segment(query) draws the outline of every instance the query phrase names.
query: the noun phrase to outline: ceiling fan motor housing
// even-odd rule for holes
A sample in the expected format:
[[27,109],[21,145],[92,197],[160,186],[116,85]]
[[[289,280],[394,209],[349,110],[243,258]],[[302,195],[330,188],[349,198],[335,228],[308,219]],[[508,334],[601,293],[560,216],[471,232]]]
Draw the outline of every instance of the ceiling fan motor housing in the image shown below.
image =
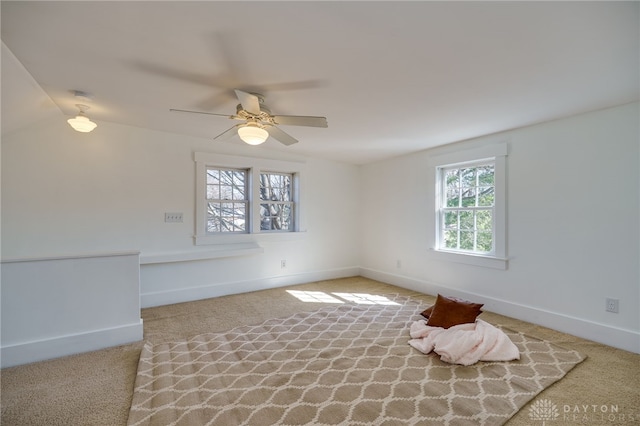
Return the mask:
[[[264,103],[263,98],[259,98],[260,100],[260,111],[268,115],[272,115],[270,110]],[[241,111],[243,111],[248,114],[251,114],[243,108],[241,104],[236,105],[236,111],[238,115]]]

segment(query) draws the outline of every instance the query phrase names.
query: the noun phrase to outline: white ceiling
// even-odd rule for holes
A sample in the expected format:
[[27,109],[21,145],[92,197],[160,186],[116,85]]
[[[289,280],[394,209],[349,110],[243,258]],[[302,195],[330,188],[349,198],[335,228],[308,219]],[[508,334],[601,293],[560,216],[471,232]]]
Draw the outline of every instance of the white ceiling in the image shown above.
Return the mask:
[[132,1],[114,2],[1,1],[1,40],[63,113],[75,115],[73,89],[92,93],[90,118],[211,139],[236,123],[223,117],[170,113],[169,107],[227,114],[235,113],[234,88],[262,93],[274,114],[327,116],[329,128],[281,127],[301,142],[288,148],[269,138],[264,147],[358,164],[592,110],[639,100],[640,2],[243,2]]

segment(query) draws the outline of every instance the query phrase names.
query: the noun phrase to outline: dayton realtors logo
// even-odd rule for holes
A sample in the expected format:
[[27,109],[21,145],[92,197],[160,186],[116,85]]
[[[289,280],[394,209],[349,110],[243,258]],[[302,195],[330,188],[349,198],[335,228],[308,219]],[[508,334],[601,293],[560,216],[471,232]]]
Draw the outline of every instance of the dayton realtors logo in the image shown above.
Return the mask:
[[619,408],[617,404],[603,404],[599,405],[595,404],[591,405],[586,404],[576,405],[568,405],[566,404],[562,406],[562,415],[564,420],[570,422],[580,422],[581,424],[590,422],[599,424],[614,423],[618,424],[623,423],[629,423],[639,421],[640,417],[632,412],[624,412]]
[[550,400],[546,399],[541,399],[534,402],[529,408],[529,417],[531,420],[542,421],[543,426],[549,421],[560,421],[564,424],[580,424],[591,423],[602,425],[609,423],[619,424],[624,423],[640,422],[640,415],[632,412],[623,412],[617,404],[581,404],[577,405],[565,404],[559,407]]
[[542,421],[542,425],[544,426],[546,421],[552,421],[556,419],[560,415],[557,407],[552,401],[545,399],[540,400],[536,400],[529,409],[529,417],[533,420]]

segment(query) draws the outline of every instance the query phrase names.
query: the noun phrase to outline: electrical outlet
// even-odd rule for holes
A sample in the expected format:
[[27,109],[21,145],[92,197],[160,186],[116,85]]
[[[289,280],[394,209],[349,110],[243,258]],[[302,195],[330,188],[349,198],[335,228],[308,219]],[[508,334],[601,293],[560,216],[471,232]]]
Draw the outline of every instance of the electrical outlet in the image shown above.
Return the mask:
[[619,313],[619,299],[606,298],[606,311],[608,312],[615,313]]
[[165,215],[165,222],[170,223],[182,223],[183,221],[183,213],[180,212],[176,213],[172,213],[166,212]]
[[286,268],[286,260],[281,260],[281,269],[282,269]]
[[401,268],[402,264],[400,259],[399,258],[396,262],[396,268],[399,269]]

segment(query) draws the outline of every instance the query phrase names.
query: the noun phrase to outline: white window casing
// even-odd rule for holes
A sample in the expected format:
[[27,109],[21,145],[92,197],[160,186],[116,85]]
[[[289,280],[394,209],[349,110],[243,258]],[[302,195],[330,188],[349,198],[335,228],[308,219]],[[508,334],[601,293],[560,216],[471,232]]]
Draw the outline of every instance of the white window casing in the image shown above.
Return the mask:
[[[304,183],[305,162],[275,160],[252,157],[237,156],[200,152],[196,152],[194,158],[196,165],[196,190],[195,245],[226,244],[232,244],[257,241],[259,239],[271,238],[280,239],[291,239],[304,232],[304,210],[300,202],[301,193]],[[207,199],[206,176],[208,167],[228,169],[238,169],[247,170],[247,189],[249,193],[249,203],[248,222],[245,232],[239,233],[209,233],[206,228],[207,218]],[[292,196],[293,202],[293,228],[280,232],[269,231],[264,233],[260,231],[260,173],[281,173],[291,175],[293,182]]]
[[[466,150],[434,157],[429,161],[429,165],[435,178],[434,192],[431,197],[434,202],[435,225],[435,232],[430,251],[433,257],[439,260],[443,260],[498,269],[507,269],[508,260],[507,255],[506,236],[506,171],[507,143],[502,143]],[[486,253],[477,253],[466,251],[449,250],[441,248],[440,240],[442,228],[441,224],[440,203],[442,199],[441,188],[441,169],[446,168],[470,166],[482,164],[484,162],[491,162],[494,166],[494,199],[492,228],[493,232],[493,251]]]

